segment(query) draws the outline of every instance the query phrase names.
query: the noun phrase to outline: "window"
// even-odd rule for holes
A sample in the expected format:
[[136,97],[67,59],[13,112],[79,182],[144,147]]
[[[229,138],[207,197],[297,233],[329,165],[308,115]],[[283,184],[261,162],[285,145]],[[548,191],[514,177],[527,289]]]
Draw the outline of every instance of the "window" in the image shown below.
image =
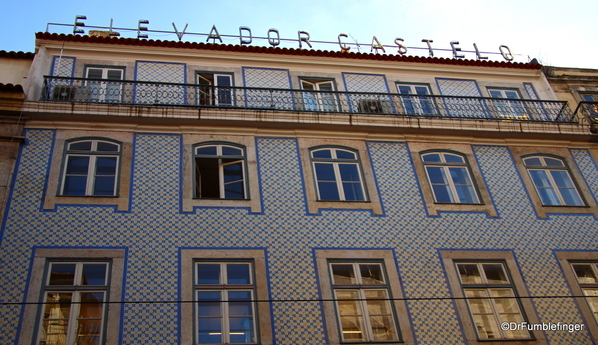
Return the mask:
[[342,341],[352,342],[400,341],[399,333],[394,310],[390,300],[392,298],[383,264],[379,262],[339,262],[333,261],[329,263],[332,286],[336,309],[336,313]]
[[418,84],[403,84],[397,83],[397,89],[400,95],[414,95],[412,96],[400,96],[400,98],[404,113],[410,115],[435,115],[436,113],[433,97],[421,97],[427,95],[431,95],[431,93],[428,85]]
[[550,206],[584,206],[582,199],[563,160],[559,158],[546,156],[533,156],[523,158],[524,164],[539,196],[543,205]]
[[514,101],[521,99],[521,97],[518,90],[514,89],[507,89],[489,88],[488,91],[492,98],[496,98],[501,100],[494,100],[490,103],[493,109],[492,109],[499,117],[503,118],[523,120],[529,120],[523,101]]
[[366,201],[366,196],[361,175],[359,158],[357,152],[349,149],[326,147],[312,148],[310,151],[316,183],[317,195],[317,200],[328,201]]
[[588,304],[596,322],[598,322],[598,263],[591,263],[575,262],[570,264],[575,274],[578,283],[583,293],[586,297]]
[[270,298],[267,280],[269,276],[266,269],[266,255],[264,249],[221,248],[217,249],[180,249],[181,269],[181,300],[195,302],[180,304],[181,325],[180,344],[229,344],[234,343],[273,344],[272,322],[270,314]]
[[334,80],[318,79],[301,79],[300,81],[302,90],[313,91],[315,92],[302,92],[304,110],[334,112],[338,110],[336,96],[333,92],[335,91],[334,86]]
[[108,285],[110,270],[110,261],[85,261],[81,262],[65,261],[51,261],[47,265],[42,294],[43,298],[43,303],[40,308],[40,318],[36,344],[102,344],[106,319],[106,302],[108,298]]
[[421,154],[421,159],[434,196],[435,203],[455,203],[476,204],[480,203],[474,184],[472,180],[468,164],[464,156],[460,154],[448,152],[427,152]]
[[516,330],[504,330],[499,326],[504,322],[522,323],[525,319],[518,302],[516,292],[504,264],[500,262],[461,262],[456,264],[461,284],[478,337],[481,340],[506,339],[528,339],[532,337],[526,329]]
[[60,194],[66,196],[117,196],[117,187],[121,149],[121,143],[105,139],[75,139],[66,143],[66,154],[64,164]]
[[246,199],[246,194],[245,151],[243,147],[232,144],[224,144],[204,143],[194,147],[195,171],[195,198]]
[[90,80],[86,81],[86,85],[90,100],[98,102],[119,102],[122,98],[122,89],[123,85],[120,81],[124,79],[124,68],[114,67],[86,67],[85,78],[92,79],[103,79],[101,80]]
[[253,301],[255,294],[253,271],[251,262],[201,262],[195,262],[196,274],[195,288],[197,325],[196,331],[197,337],[197,343],[202,344],[227,343],[257,343],[255,305]]
[[198,72],[197,75],[198,92],[197,97],[199,105],[228,106],[234,105],[233,90],[232,88],[233,84],[233,78],[232,74],[222,73],[206,73]]
[[521,327],[510,327],[504,330],[500,327],[505,322],[517,324],[524,321],[530,324],[540,323],[532,301],[519,271],[518,264],[512,251],[500,250],[482,250],[478,251],[470,250],[443,249],[439,251],[449,284],[454,303],[461,320],[463,332],[468,344],[504,344],[504,341],[519,341],[515,344],[523,344],[524,341],[534,340],[543,345],[546,341],[544,332],[533,332]]

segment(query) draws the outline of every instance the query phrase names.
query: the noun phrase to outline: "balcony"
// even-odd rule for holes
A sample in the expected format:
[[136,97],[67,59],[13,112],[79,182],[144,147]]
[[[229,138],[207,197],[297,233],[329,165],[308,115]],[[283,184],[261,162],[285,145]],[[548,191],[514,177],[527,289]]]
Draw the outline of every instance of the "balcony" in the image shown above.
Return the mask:
[[41,101],[126,105],[240,109],[262,111],[267,110],[297,112],[383,115],[404,117],[520,121],[567,123],[577,122],[577,116],[589,116],[585,114],[571,112],[566,101],[546,101],[473,97],[427,95],[423,96],[380,93],[311,91],[305,90],[234,87],[220,87],[207,85],[167,83],[45,76]]
[[573,115],[581,119],[587,119],[590,124],[598,124],[598,102],[588,102],[584,101],[579,103]]

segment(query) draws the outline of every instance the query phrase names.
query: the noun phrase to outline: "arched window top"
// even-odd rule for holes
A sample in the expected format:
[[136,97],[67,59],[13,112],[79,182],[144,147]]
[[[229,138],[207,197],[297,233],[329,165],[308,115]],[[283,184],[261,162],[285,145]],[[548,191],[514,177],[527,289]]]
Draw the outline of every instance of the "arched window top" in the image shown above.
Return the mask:
[[339,160],[358,161],[357,151],[349,148],[341,147],[316,147],[311,149],[310,150],[312,159],[317,160]]
[[211,142],[207,143],[202,143],[194,145],[194,154],[197,156],[227,157],[240,157],[244,156],[245,151],[244,146],[232,143],[218,142]]
[[428,151],[421,154],[422,160],[424,164],[428,163],[441,164],[451,164],[464,165],[466,164],[465,155],[456,152],[450,151]]
[[116,153],[120,152],[121,147],[121,143],[117,141],[111,139],[101,138],[75,138],[67,141],[66,148],[67,152],[76,152],[99,153]]
[[536,155],[527,156],[523,157],[523,161],[526,167],[545,168],[560,168],[567,169],[563,158],[556,156]]

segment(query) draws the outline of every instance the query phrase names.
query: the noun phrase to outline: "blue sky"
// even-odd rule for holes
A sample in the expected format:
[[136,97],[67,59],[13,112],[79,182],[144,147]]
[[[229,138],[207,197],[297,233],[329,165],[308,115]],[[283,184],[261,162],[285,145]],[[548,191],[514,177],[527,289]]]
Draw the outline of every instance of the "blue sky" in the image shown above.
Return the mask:
[[[0,50],[15,51],[34,51],[34,33],[46,30],[47,23],[73,24],[76,15],[86,15],[85,24],[92,26],[109,26],[112,18],[115,27],[135,28],[139,19],[150,20],[149,30],[173,31],[173,21],[180,31],[188,24],[187,32],[208,33],[214,24],[221,35],[238,35],[240,25],[251,28],[253,36],[266,36],[269,29],[274,28],[280,32],[281,38],[296,39],[299,30],[310,32],[311,40],[336,42],[340,33],[351,35],[346,41],[356,41],[362,44],[371,44],[374,35],[383,45],[393,45],[395,38],[400,37],[408,47],[427,47],[421,39],[432,39],[434,48],[450,49],[450,41],[459,41],[462,50],[473,50],[474,42],[482,52],[498,52],[500,45],[507,45],[515,55],[516,61],[525,62],[530,58],[538,58],[542,64],[565,67],[598,68],[598,27],[595,16],[598,11],[598,0],[571,0],[567,2],[552,0],[455,0],[451,1],[443,0],[373,0],[367,1],[345,0],[261,1],[239,0],[117,1],[25,0],[21,2],[0,0]],[[178,40],[175,33],[150,34],[151,39]],[[50,32],[71,33],[72,28],[50,26]],[[185,35],[183,41],[205,41],[206,37]],[[318,49],[340,50],[337,44],[313,46]],[[407,54],[428,56],[426,51],[410,49]],[[228,44],[239,44],[239,39],[231,38],[223,40]],[[495,60],[504,61],[500,55],[483,54]],[[450,53],[436,52],[437,56],[451,57]],[[285,46],[298,48],[298,42],[291,42]],[[134,33],[122,32],[122,36],[135,37]],[[466,58],[475,59],[474,53],[465,53]],[[370,48],[362,45],[361,51],[369,52]],[[254,40],[255,45],[267,42]],[[388,49],[393,54],[397,49]]]

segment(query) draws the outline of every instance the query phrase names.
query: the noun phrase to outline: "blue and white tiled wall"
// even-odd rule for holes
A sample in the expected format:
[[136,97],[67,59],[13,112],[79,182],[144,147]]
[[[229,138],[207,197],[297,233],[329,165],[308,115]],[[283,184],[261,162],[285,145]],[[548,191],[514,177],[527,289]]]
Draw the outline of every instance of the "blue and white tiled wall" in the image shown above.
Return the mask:
[[[41,207],[55,136],[54,130],[26,130],[27,141],[19,155],[9,208],[3,224],[0,253],[0,312],[1,316],[0,344],[14,344],[23,309],[21,305],[7,303],[24,301],[28,286],[30,266],[34,247],[81,248],[127,248],[123,298],[128,301],[152,301],[175,300],[180,297],[178,252],[182,248],[266,248],[270,299],[314,300],[321,297],[312,253],[314,248],[391,249],[395,251],[403,291],[406,298],[448,298],[444,300],[408,300],[410,322],[417,344],[463,344],[465,340],[438,253],[439,249],[512,250],[529,293],[534,296],[568,295],[568,286],[552,253],[559,249],[586,251],[598,249],[597,222],[593,215],[557,215],[544,219],[537,218],[507,146],[474,146],[473,150],[499,216],[491,219],[482,213],[443,213],[438,217],[427,217],[406,142],[367,142],[368,150],[384,210],[384,216],[372,216],[369,211],[326,210],[317,215],[306,214],[304,184],[297,139],[291,138],[256,138],[261,194],[265,210],[260,214],[250,214],[246,209],[202,208],[193,213],[180,213],[179,196],[181,183],[182,137],[178,135],[153,133],[134,135],[131,209],[124,213],[115,212],[113,207],[87,206],[58,206],[55,211],[42,211]],[[124,305],[121,331],[122,344],[175,344],[179,343],[180,310],[177,304],[133,304]],[[272,304],[272,326],[277,344],[327,344],[323,311],[317,302]],[[568,299],[538,299],[533,302],[541,322],[583,322],[574,302]],[[598,173],[595,162],[586,149],[576,149],[571,152],[594,196],[598,195]],[[545,334],[552,344],[591,344],[588,333],[550,332]]]

